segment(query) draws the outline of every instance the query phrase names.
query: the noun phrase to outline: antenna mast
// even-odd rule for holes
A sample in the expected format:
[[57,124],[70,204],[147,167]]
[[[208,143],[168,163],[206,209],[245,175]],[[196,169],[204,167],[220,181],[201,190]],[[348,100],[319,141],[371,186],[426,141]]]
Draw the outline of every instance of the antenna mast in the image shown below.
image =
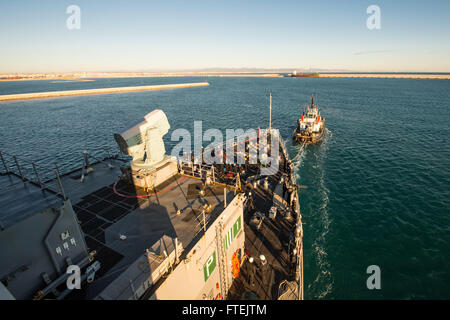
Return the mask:
[[272,105],[272,94],[271,92],[269,96],[270,98],[269,113],[269,133],[271,130],[271,121]]

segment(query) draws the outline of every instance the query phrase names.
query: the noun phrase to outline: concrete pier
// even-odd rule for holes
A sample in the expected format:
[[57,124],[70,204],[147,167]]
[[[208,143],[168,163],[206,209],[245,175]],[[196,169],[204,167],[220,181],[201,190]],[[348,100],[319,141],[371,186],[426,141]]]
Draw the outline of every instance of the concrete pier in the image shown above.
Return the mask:
[[341,74],[321,73],[320,76],[322,78],[326,77],[331,78],[374,78],[397,79],[450,79],[450,74],[394,74],[396,73],[388,74],[377,74],[373,73],[367,74]]
[[171,89],[183,88],[196,87],[209,86],[209,82],[200,82],[196,83],[165,84],[161,85],[139,86],[121,87],[111,88],[89,89],[80,90],[60,91],[44,92],[28,93],[16,94],[0,95],[0,101],[11,101],[18,100],[35,99],[50,98],[72,96],[115,93],[131,92],[140,91],[160,90]]

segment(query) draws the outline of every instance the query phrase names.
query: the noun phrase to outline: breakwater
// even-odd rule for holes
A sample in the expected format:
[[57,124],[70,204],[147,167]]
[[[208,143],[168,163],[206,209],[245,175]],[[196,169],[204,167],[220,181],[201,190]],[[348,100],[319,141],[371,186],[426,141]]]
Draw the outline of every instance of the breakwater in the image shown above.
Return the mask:
[[167,84],[160,85],[138,86],[107,88],[90,89],[76,90],[56,91],[46,92],[26,93],[16,94],[0,95],[0,101],[9,101],[20,100],[35,99],[50,98],[72,96],[90,95],[97,94],[122,93],[125,92],[146,91],[155,90],[160,90],[195,87],[209,86],[209,82],[200,82],[196,83]]

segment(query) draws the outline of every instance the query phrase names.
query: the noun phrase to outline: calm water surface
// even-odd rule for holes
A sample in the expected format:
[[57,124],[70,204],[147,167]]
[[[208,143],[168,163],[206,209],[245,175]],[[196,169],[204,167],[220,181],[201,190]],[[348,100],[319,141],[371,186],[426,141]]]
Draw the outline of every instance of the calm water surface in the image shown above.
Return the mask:
[[[187,82],[210,81],[209,87],[21,101],[0,103],[0,149],[43,163],[58,163],[64,172],[82,165],[81,150],[87,150],[94,154],[104,154],[106,149],[117,150],[112,135],[156,108],[164,109],[173,128],[193,129],[193,120],[203,120],[203,129],[251,128],[264,127],[268,124],[268,93],[273,92],[273,126],[279,128],[288,145],[292,158],[299,149],[291,144],[290,137],[302,107],[308,103],[310,94],[315,93],[328,126],[324,142],[306,148],[296,165],[299,184],[308,187],[300,190],[300,201],[304,222],[304,236],[305,295],[307,299],[413,299],[450,298],[450,80],[293,78],[176,78],[98,79],[92,82],[66,82],[38,81],[0,82],[0,94]],[[366,268],[370,265],[380,265],[382,286],[381,290],[369,291],[366,286]],[[174,146],[169,133],[165,138],[168,151]]]

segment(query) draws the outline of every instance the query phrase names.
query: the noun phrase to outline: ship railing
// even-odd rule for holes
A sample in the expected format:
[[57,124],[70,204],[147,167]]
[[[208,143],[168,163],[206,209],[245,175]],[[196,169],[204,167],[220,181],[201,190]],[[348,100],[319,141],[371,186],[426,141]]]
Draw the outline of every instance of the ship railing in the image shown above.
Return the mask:
[[92,163],[102,163],[108,166],[113,166],[113,160],[130,161],[131,157],[123,153],[120,149],[116,148],[111,149],[107,147],[103,147],[95,151],[88,151],[86,150],[82,151],[82,159],[83,167],[89,164],[89,159],[93,159],[95,161]]
[[[241,135],[230,138],[224,141],[213,144],[208,145],[207,147],[203,149],[203,152],[207,152],[210,153],[214,150],[219,150],[219,152],[225,152],[225,158],[226,158],[226,153],[228,150],[228,148],[236,148],[240,144],[245,143],[249,143],[250,147],[258,145],[256,142],[259,137],[259,133],[255,131],[254,133],[250,132],[251,133],[245,133]],[[269,133],[271,132],[277,134],[278,130],[276,129],[259,129],[262,131],[266,131]],[[229,159],[227,159],[223,159],[225,161]]]
[[281,135],[278,129],[272,128],[268,128],[266,129],[258,129],[258,132],[253,135],[249,135],[245,134],[231,138],[223,142],[208,146],[206,150],[211,150],[219,148],[226,151],[228,146],[237,147],[240,143],[245,142],[250,143],[249,147],[259,147],[257,143],[258,139],[260,136],[260,132],[267,132],[268,136],[271,135],[278,139],[281,144],[280,144],[283,149],[283,152],[287,150],[285,145],[283,139],[281,139]]
[[212,220],[213,222],[216,216],[216,215],[212,214],[212,211],[208,211],[205,207],[200,212],[200,213],[195,216],[195,220],[199,222],[193,226],[193,228],[194,238],[200,234],[202,233],[206,233],[208,225],[209,225]]
[[[61,166],[56,163],[52,165],[47,163],[42,163],[45,161],[30,161],[19,156],[0,150],[0,175],[4,175],[11,174],[19,178],[18,182],[12,183],[1,189],[0,191],[3,191],[21,183],[28,182],[38,186],[43,190],[49,191],[66,199],[66,195],[60,177],[68,172],[62,172]],[[115,154],[109,149],[105,147],[95,152],[83,152],[81,159],[83,163],[82,169],[85,165],[86,158],[90,158],[94,159],[94,163],[100,162],[108,166],[112,166],[113,160],[117,159],[123,161],[129,160],[129,157],[118,150]],[[66,167],[66,171],[70,171]]]
[[[229,161],[232,159],[224,159],[225,164],[207,164],[203,162],[204,154],[210,152],[214,149],[217,150],[223,147],[227,143],[225,142],[210,146],[203,150],[203,155],[195,158],[191,155],[183,158],[178,158],[178,169],[181,174],[198,179],[204,179],[208,174],[214,184],[216,183],[224,185],[231,188],[239,189],[239,179],[237,170],[232,170],[237,167],[234,161]],[[282,152],[287,159],[289,158],[284,141],[280,137],[279,129],[266,129],[279,141]],[[245,158],[248,152],[240,153],[238,149],[234,156]],[[236,137],[229,139],[230,145],[234,142],[233,147],[237,146],[239,142],[235,141]],[[252,136],[246,140],[237,140],[240,141],[252,140]],[[256,145],[257,149],[260,146]]]
[[[150,276],[143,271],[129,281],[129,285],[122,290],[118,297],[124,299],[136,299],[149,298],[152,296],[148,296],[148,289],[152,289],[152,285],[148,283],[146,285],[144,280]],[[208,214],[206,210],[202,210],[201,214],[196,215],[196,220],[199,221],[192,229],[193,233],[192,239],[198,239],[206,233],[208,224],[210,227],[212,222],[214,222],[218,215],[213,213],[214,209]],[[159,258],[161,263],[167,263],[164,269],[163,267],[164,272],[159,272],[160,277],[166,277],[168,272],[169,272],[175,268],[180,260],[181,253],[186,249],[177,244],[177,239],[174,239],[177,248],[169,254],[164,253],[164,256],[155,257]],[[140,294],[142,291],[142,287],[145,291],[144,295]],[[213,243],[208,245],[210,246],[215,244]],[[221,237],[216,239],[223,238]]]
[[[209,181],[212,185],[219,185],[224,187],[224,206],[226,206],[228,194],[228,190],[240,190],[240,178],[238,173],[234,171],[226,170],[224,165],[224,170],[222,171],[215,165],[189,163],[184,162],[180,159],[178,159],[179,172],[183,175],[189,177],[201,180],[205,180],[208,175]],[[203,208],[195,218],[199,222],[192,227],[196,237],[200,232],[205,232],[210,221],[213,217],[207,208]]]
[[60,170],[58,165],[56,164],[52,167],[27,160],[15,155],[2,151],[0,151],[0,157],[1,165],[0,174],[4,175],[8,174],[12,174],[20,179],[18,182],[10,184],[6,187],[0,190],[2,191],[24,182],[29,182],[38,186],[43,190],[48,190],[60,196],[64,199],[67,199],[60,179]]
[[178,159],[178,171],[183,175],[193,178],[201,180],[206,179],[208,176],[212,185],[216,184],[224,186],[231,189],[239,189],[239,177],[238,172],[227,169],[232,167],[233,165],[224,165],[222,170],[216,165],[197,163],[192,162],[188,163]]
[[304,286],[303,271],[303,244],[302,246],[303,232],[302,219],[301,217],[299,200],[297,195],[294,206],[294,210],[296,214],[296,225],[298,229],[296,233],[296,247],[298,251],[297,253],[296,270],[296,279],[298,283],[298,299],[303,300],[304,291],[303,284]]
[[139,262],[138,266],[139,270],[135,276],[130,276],[128,279],[128,284],[117,290],[117,294],[114,298],[118,300],[126,300],[124,299],[132,300],[147,299],[151,298],[150,292],[154,287],[154,283],[158,281],[161,277],[166,277],[169,272],[173,271],[176,266],[180,261],[180,257],[184,251],[183,245],[178,240],[178,238],[171,238],[173,247],[171,252],[169,251],[165,243],[163,252],[159,255],[147,249],[144,255],[148,263],[148,270],[142,263],[142,257],[138,259]]

